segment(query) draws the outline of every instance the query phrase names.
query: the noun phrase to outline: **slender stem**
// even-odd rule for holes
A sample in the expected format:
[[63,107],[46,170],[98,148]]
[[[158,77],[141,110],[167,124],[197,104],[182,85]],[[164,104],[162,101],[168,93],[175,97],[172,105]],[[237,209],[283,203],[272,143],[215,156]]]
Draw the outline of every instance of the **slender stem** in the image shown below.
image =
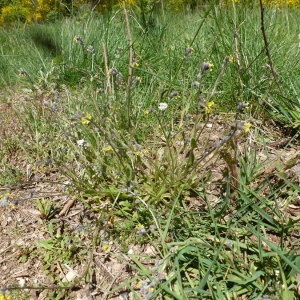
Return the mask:
[[171,160],[172,177],[172,181],[173,180],[175,173],[175,164],[173,155],[172,146],[170,143],[170,140],[166,132],[162,123],[161,118],[158,114],[157,117],[158,121],[163,133],[164,137],[165,138],[167,147],[169,151],[169,153]]
[[239,78],[240,83],[241,87],[243,86],[242,73],[242,68],[240,55],[239,46],[239,35],[237,23],[237,19],[235,2],[232,0],[232,3],[234,15],[234,22],[233,20],[234,28],[234,50],[235,60],[238,68]]
[[129,59],[128,74],[126,90],[126,94],[125,94],[127,110],[127,116],[128,128],[132,127],[131,126],[131,85],[133,73],[133,43],[132,38],[130,25],[129,21],[128,14],[125,3],[124,1],[124,12],[126,24],[127,32],[127,36],[129,47]]
[[112,93],[112,89],[111,87],[109,74],[108,61],[106,47],[106,46],[103,42],[102,46],[103,52],[103,56],[105,68],[106,76],[107,80],[106,81],[106,86],[110,95]]
[[263,5],[262,0],[259,1],[260,5],[260,11],[261,29],[264,43],[265,47],[266,55],[268,59],[269,68],[277,86],[282,95],[284,95],[284,92],[281,85],[280,84],[278,79],[278,75],[274,67],[270,52],[269,48],[269,44],[266,33],[265,29],[264,14],[264,9]]

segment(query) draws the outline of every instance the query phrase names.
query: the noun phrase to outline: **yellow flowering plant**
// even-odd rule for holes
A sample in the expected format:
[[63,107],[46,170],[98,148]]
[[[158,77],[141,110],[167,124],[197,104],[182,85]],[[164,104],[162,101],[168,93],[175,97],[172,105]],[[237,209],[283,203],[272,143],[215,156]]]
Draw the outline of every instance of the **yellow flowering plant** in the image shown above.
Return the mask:
[[45,19],[49,12],[55,9],[56,5],[56,0],[38,0],[34,1],[26,0],[19,0],[2,7],[1,8],[0,23],[11,23],[16,21],[20,21],[28,23],[33,23],[31,22],[39,21]]
[[[45,20],[50,13],[56,11],[64,13],[67,13],[71,10],[68,7],[68,2],[55,0],[37,0],[33,1],[29,0],[17,0],[12,3],[4,1],[0,1],[0,23],[12,23],[18,21],[29,23]],[[128,7],[136,8],[140,11],[146,12],[151,10],[154,6],[159,4],[158,1],[152,0],[105,0],[97,4],[96,6],[98,10],[104,10],[122,6],[125,4]],[[195,4],[195,1],[187,0],[165,0],[165,7],[170,9],[173,11],[180,11],[187,7],[193,7],[198,5],[205,4],[204,0]],[[300,0],[263,0],[263,4],[275,7],[282,7],[286,6],[295,7],[300,7]],[[89,0],[76,0],[72,2],[72,8],[85,4],[93,4],[93,1]],[[247,0],[234,0],[235,4],[250,4],[254,2]],[[220,2],[225,5],[231,5],[233,0],[224,0]]]

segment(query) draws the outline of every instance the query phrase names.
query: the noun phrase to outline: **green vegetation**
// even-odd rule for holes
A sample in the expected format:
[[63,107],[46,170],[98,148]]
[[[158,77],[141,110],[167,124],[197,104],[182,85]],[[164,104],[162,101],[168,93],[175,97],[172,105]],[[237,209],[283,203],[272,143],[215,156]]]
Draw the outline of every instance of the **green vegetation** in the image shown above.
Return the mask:
[[[264,18],[270,56],[266,55],[266,44],[262,38],[260,7],[231,6],[224,7],[211,4],[198,11],[174,14],[151,12],[145,24],[139,11],[119,9],[105,14],[83,12],[79,15],[51,23],[12,26],[1,33],[0,80],[4,92],[2,96],[0,157],[1,167],[0,183],[8,188],[17,181],[25,183],[29,176],[18,161],[24,161],[35,167],[34,172],[58,172],[68,179],[69,191],[94,217],[89,230],[80,233],[89,240],[90,251],[75,232],[63,230],[55,218],[58,208],[46,199],[39,199],[34,203],[43,216],[44,229],[49,238],[21,251],[20,260],[40,259],[43,263],[43,269],[59,288],[49,291],[48,299],[67,299],[69,290],[66,282],[59,282],[54,265],[59,260],[72,266],[87,257],[90,263],[95,249],[122,261],[133,270],[133,277],[112,287],[108,293],[112,295],[124,289],[130,291],[135,299],[298,299],[300,280],[299,240],[294,232],[299,232],[299,218],[287,213],[288,205],[300,205],[296,201],[300,191],[296,176],[291,177],[287,172],[300,162],[297,153],[284,162],[269,153],[267,144],[274,139],[264,131],[272,119],[290,138],[290,146],[298,142],[300,121],[299,38],[298,23],[300,11],[288,9],[265,9]],[[153,246],[156,252],[155,263],[150,270],[143,262],[144,256],[128,252],[133,244]],[[87,268],[81,281],[91,282],[91,271]],[[112,244],[118,245],[118,254],[108,251]]]

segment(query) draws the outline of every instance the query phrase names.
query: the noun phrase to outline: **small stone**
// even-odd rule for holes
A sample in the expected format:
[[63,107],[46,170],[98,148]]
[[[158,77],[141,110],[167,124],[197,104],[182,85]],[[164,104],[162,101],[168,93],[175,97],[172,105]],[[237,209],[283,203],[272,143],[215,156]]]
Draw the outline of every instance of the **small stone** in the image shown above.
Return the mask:
[[133,249],[129,249],[128,254],[131,255],[129,254],[134,254],[134,253]]

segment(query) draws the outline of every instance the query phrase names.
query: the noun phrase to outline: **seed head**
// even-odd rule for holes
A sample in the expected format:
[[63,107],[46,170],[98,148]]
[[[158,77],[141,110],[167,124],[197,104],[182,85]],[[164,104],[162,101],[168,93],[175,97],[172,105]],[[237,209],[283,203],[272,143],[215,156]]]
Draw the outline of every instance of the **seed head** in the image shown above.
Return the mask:
[[195,81],[192,83],[192,87],[200,88],[201,85],[199,81]]
[[172,91],[170,94],[170,98],[177,98],[181,95],[178,94],[180,93],[176,91]]
[[203,73],[206,71],[212,71],[212,69],[214,66],[214,64],[210,62],[206,62],[202,63],[202,64],[200,68],[202,74]]
[[110,76],[117,76],[119,73],[119,71],[115,68],[111,68],[108,72]]
[[80,36],[75,36],[73,40],[77,43],[81,45],[84,45],[84,41],[82,37]]
[[187,47],[185,50],[185,57],[186,57],[190,56],[193,51],[193,48],[191,47]]
[[20,77],[24,77],[28,76],[28,74],[26,70],[22,69],[20,69],[19,74]]
[[240,102],[237,107],[237,111],[240,113],[244,113],[245,110],[248,109],[249,105],[249,103],[245,102]]
[[86,49],[89,53],[93,54],[94,52],[94,47],[91,45],[89,45]]

